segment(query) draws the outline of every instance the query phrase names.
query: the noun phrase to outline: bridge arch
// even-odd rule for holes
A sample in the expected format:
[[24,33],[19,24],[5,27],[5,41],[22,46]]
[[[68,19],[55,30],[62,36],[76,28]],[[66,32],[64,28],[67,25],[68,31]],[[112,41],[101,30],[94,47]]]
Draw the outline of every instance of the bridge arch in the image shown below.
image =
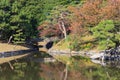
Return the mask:
[[52,48],[54,42],[53,41],[49,41],[45,46],[47,50],[48,49]]

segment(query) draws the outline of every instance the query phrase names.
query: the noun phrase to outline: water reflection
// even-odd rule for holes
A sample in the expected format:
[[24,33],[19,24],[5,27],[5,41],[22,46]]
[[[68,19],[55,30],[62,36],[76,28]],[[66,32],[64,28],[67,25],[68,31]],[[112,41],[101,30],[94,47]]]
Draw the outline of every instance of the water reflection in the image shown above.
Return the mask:
[[24,60],[22,59],[23,60],[18,60],[18,62],[12,62],[12,66],[14,67],[13,71],[10,67],[9,64],[5,63],[5,64],[0,65],[0,80],[58,80],[60,79],[60,75],[62,72],[65,66],[63,65],[65,64],[59,63],[41,63],[37,62],[29,61],[25,59]]
[[[49,63],[45,63],[35,62],[31,60],[25,58],[25,59],[18,60],[17,62],[11,61],[13,67],[14,67],[13,71],[10,67],[9,64],[5,63],[5,64],[0,65],[0,80],[61,80],[61,75],[65,69],[66,67],[65,65],[59,62]],[[120,78],[120,74],[119,76],[120,70],[120,62],[118,61],[112,62],[114,61],[108,62],[106,62],[105,65],[110,65],[108,66],[92,65],[84,60],[83,61],[81,60],[76,60],[75,62],[70,65],[72,66],[68,66],[68,75],[67,80],[119,80]]]
[[106,65],[107,65],[114,68],[120,68],[120,61],[106,61]]
[[120,68],[120,61],[118,60],[110,60],[106,61],[96,60],[90,60],[94,63],[99,64],[103,66],[107,66],[115,68]]
[[42,80],[40,76],[37,74],[41,71],[39,65],[32,62],[29,63],[25,62],[15,62],[17,63],[12,63],[12,64],[14,68],[13,71],[8,64],[3,64],[1,65],[1,69],[0,72],[1,70],[0,76],[0,80]]

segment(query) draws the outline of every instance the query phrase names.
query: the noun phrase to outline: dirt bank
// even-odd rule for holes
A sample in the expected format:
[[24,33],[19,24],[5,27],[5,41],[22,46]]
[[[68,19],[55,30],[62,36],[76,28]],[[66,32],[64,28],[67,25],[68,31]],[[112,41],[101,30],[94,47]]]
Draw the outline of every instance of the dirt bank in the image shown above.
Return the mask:
[[5,43],[0,43],[0,52],[12,51],[21,50],[25,50],[29,48],[25,47],[17,45],[18,46],[14,45],[13,45]]

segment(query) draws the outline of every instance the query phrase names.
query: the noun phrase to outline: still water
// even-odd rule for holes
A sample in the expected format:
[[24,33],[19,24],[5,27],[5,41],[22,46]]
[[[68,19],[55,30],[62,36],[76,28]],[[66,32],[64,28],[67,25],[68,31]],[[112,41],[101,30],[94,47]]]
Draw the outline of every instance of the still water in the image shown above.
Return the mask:
[[[20,60],[14,61],[11,62],[13,69],[11,68],[9,64],[5,63],[5,64],[0,65],[0,80],[60,80],[62,79],[61,76],[62,75],[64,70],[66,66],[63,64],[59,62],[51,62],[47,63],[35,62],[29,59],[30,58],[32,57],[28,57]],[[78,56],[71,65],[71,66],[68,67],[68,73],[67,80],[120,80],[120,71],[119,64],[118,64],[119,62],[112,62],[106,63],[109,65],[107,66],[103,66],[94,64],[89,61],[85,60],[80,60]]]

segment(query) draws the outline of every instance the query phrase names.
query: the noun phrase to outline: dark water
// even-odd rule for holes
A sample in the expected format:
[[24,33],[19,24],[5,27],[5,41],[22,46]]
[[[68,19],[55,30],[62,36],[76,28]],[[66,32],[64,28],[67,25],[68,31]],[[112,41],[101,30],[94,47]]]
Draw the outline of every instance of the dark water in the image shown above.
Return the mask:
[[[9,64],[5,63],[5,64],[0,65],[0,80],[61,80],[61,75],[62,75],[64,70],[66,66],[63,64],[59,62],[49,63],[51,62],[47,63],[43,63],[35,62],[31,60],[27,59],[29,58],[25,58],[23,59],[16,61],[18,62],[12,61],[11,63],[13,67],[13,69],[11,68]],[[112,62],[106,63],[111,66],[107,66],[96,65],[88,65],[86,61],[87,60],[80,61],[76,60],[69,68],[68,66],[68,75],[67,80],[120,80],[120,68],[118,66],[119,66],[118,62]],[[88,63],[90,64],[89,61]],[[117,69],[116,67],[117,66]]]

